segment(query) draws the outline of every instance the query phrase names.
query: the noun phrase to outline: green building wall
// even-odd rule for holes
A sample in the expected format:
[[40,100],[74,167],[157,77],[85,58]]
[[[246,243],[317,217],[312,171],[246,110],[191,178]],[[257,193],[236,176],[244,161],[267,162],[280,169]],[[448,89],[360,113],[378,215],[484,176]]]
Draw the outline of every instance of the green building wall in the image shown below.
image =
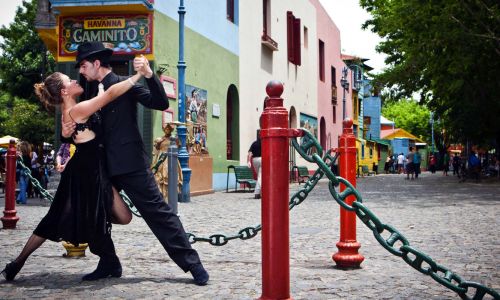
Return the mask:
[[[185,83],[207,91],[207,147],[210,155],[213,159],[213,173],[225,173],[229,164],[234,164],[236,161],[228,161],[226,154],[226,105],[228,89],[233,84],[239,91],[239,60],[238,56],[186,27],[185,34],[184,59],[187,65]],[[168,64],[168,69],[162,74],[177,79],[178,75],[177,69],[179,50],[179,39],[178,35],[179,25],[177,21],[163,14],[156,11],[154,17],[154,53],[156,66]],[[163,136],[162,125],[162,112],[156,111],[152,115],[153,125],[153,138]],[[169,106],[174,112],[174,120],[178,120],[178,99],[169,99]],[[220,117],[212,117],[212,104],[219,104],[220,110]]]

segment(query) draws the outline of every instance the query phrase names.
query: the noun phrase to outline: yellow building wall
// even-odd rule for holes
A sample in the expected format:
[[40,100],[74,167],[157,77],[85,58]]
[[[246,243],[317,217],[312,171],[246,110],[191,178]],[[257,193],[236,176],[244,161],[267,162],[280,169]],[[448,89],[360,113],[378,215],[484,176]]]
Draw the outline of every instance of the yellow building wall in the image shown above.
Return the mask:
[[[361,166],[367,166],[370,171],[373,169],[373,163],[378,164],[378,158],[379,156],[377,144],[375,142],[367,141],[356,140],[357,156],[357,163],[356,167],[358,171],[358,174],[361,174]],[[363,153],[362,149],[364,143],[364,156],[361,154]]]

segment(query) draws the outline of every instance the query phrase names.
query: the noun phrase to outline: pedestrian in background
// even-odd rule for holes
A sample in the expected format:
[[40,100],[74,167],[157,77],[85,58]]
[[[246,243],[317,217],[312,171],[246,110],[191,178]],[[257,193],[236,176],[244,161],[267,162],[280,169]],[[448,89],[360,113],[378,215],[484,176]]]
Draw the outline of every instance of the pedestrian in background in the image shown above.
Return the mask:
[[389,172],[390,167],[392,160],[391,162],[391,157],[392,156],[388,155],[385,162],[384,168],[385,174],[388,174]]
[[458,154],[459,153],[455,153],[455,154],[452,160],[453,174],[459,176],[460,164],[460,158]]
[[445,152],[443,156],[443,176],[448,176],[450,160],[450,158],[447,152]]
[[27,170],[25,169],[31,167],[31,145],[25,141],[21,141],[19,145],[19,151],[18,155],[20,156],[21,160],[26,168],[24,168],[22,168],[20,164],[17,164],[17,168],[19,172],[19,193],[16,200],[16,204],[27,204],[27,198],[29,178],[27,174]]
[[414,170],[415,176],[415,178],[416,180],[421,172],[421,168],[420,170],[421,164],[421,155],[418,150],[416,150],[413,159]]
[[411,176],[411,180],[415,179],[414,178],[414,166],[413,161],[415,153],[413,151],[413,147],[409,147],[409,152],[406,157],[406,171],[407,175],[406,180],[410,179],[410,174]]
[[431,173],[434,174],[436,170],[436,159],[434,155],[432,154],[431,153],[429,160],[429,165]]
[[254,191],[254,199],[261,199],[261,147],[260,130],[257,130],[257,138],[252,144],[248,152],[247,159],[247,163],[249,167],[253,166],[257,175],[257,182]]
[[398,174],[404,173],[404,162],[405,158],[403,154],[404,153],[400,153],[397,158],[398,170]]

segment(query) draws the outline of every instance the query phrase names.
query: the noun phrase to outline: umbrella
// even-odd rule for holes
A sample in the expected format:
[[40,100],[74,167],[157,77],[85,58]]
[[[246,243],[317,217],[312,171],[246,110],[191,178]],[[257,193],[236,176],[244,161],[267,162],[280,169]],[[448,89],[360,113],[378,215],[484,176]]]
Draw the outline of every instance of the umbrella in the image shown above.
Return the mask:
[[18,138],[7,135],[0,138],[0,147],[8,148],[10,140],[13,139],[17,142],[18,140]]

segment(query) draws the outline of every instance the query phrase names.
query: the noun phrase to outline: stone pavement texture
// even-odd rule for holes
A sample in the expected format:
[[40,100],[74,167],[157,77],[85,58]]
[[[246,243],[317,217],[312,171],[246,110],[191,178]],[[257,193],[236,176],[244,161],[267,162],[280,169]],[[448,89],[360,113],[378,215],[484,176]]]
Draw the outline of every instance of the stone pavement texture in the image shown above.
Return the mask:
[[[113,227],[114,241],[124,269],[122,278],[107,279],[94,282],[80,282],[81,275],[93,271],[97,264],[97,257],[87,252],[87,257],[75,259],[63,258],[64,249],[59,243],[47,242],[33,254],[13,283],[0,280],[0,299],[257,299],[261,294],[261,234],[250,240],[233,240],[221,248],[198,242],[193,245],[199,252],[203,262],[210,274],[209,285],[202,287],[192,284],[191,276],[182,272],[169,258],[142,219],[135,217],[131,224]],[[491,181],[459,183],[455,177],[424,173],[419,180],[404,180],[402,175],[378,175],[358,179],[358,188],[361,192],[365,205],[375,213],[383,223],[393,225],[409,239],[410,245],[426,253],[438,263],[452,270],[465,280],[476,281],[500,291],[500,181]],[[331,256],[338,251],[335,245],[339,238],[339,206],[329,194],[326,180],[321,180],[307,199],[290,212],[290,282],[291,296],[295,299],[458,299],[458,295],[407,265],[402,259],[391,254],[378,243],[369,229],[358,220],[357,225],[357,239],[361,244],[360,253],[366,258],[358,270],[337,270]],[[186,231],[205,237],[215,233],[234,235],[242,228],[260,224],[260,200],[255,200],[252,193],[232,193],[218,192],[213,194],[193,197],[190,203],[179,203],[179,209]],[[1,268],[18,254],[37,223],[48,209],[48,203],[31,198],[28,206],[16,206],[20,219],[15,230],[0,230],[0,260]],[[301,187],[293,183],[290,188],[290,196]]]

